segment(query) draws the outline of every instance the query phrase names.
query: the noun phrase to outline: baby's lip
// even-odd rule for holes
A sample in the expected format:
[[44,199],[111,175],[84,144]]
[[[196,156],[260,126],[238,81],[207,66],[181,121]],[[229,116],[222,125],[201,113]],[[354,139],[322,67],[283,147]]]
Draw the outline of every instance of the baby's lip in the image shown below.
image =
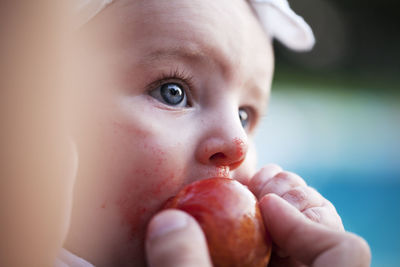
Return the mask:
[[232,179],[232,174],[230,170],[229,166],[206,166],[208,167],[202,166],[198,166],[201,168],[196,169],[192,169],[193,172],[187,178],[185,181],[185,185],[196,181],[205,179],[210,178],[228,178]]
[[230,168],[227,166],[220,166],[222,167],[217,167],[209,169],[206,174],[206,176],[205,178],[217,177],[226,178],[231,178],[230,175]]

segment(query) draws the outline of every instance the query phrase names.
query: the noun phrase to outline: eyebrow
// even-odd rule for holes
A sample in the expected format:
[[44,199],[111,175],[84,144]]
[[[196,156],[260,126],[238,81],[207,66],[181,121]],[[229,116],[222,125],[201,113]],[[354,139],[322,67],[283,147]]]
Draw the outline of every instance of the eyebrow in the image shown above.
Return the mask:
[[181,46],[163,47],[159,49],[154,50],[143,56],[141,63],[147,64],[156,62],[164,60],[170,60],[179,58],[185,61],[190,62],[202,62],[208,65],[212,66],[216,66],[223,76],[227,76],[224,78],[230,78],[229,76],[233,74],[233,70],[230,66],[232,65],[227,56],[220,53],[209,47],[205,48],[200,48],[196,45],[187,45],[185,46]]
[[156,50],[149,53],[145,56],[146,60],[155,61],[157,61],[164,58],[174,58],[178,57],[190,59],[196,59],[203,58],[205,57],[204,53],[197,49],[192,49],[184,47],[176,46],[175,47],[165,48],[161,48]]

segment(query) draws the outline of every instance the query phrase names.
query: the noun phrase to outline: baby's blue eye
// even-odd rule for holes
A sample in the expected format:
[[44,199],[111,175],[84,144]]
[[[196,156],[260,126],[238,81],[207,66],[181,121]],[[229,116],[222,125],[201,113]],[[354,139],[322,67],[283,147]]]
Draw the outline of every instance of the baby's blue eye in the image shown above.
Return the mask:
[[244,129],[246,129],[248,127],[249,121],[249,115],[245,108],[240,108],[238,114],[239,112],[239,118]]
[[172,83],[165,83],[160,86],[154,90],[150,92],[150,95],[166,105],[178,107],[186,107],[187,105],[187,97],[184,88],[180,84],[170,82]]

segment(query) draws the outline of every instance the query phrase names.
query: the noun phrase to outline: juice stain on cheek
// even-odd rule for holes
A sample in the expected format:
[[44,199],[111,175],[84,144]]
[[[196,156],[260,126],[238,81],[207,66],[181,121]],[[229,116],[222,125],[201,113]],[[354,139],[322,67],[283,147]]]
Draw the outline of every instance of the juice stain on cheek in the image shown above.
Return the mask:
[[236,147],[236,158],[243,158],[245,155],[247,151],[247,147],[244,141],[240,138],[234,138],[234,140],[233,141]]
[[168,163],[165,152],[157,148],[148,146],[144,146],[152,159],[151,165],[148,161],[146,164],[148,167],[137,166],[132,170],[131,174],[126,177],[121,187],[121,193],[117,203],[120,209],[122,220],[122,225],[129,228],[129,239],[144,239],[144,235],[147,224],[150,219],[162,206],[166,200],[180,188],[180,184],[177,180],[177,171],[172,170]]

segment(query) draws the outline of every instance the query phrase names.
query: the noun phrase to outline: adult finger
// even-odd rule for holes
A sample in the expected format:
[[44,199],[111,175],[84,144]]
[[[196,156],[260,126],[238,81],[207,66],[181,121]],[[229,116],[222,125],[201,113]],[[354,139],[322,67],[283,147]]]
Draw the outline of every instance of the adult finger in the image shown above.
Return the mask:
[[155,216],[151,221],[148,227],[146,243],[147,260],[150,267],[182,267],[186,266],[203,267],[211,267],[211,261],[209,256],[205,238],[203,233],[200,227],[192,217],[182,211],[170,209],[163,211]]
[[260,203],[260,207],[266,226],[270,233],[273,242],[290,256],[298,260],[307,265],[311,265],[316,267],[345,266],[369,266],[370,262],[370,253],[369,248],[365,241],[358,236],[348,233],[337,232],[326,227],[308,220],[304,215],[286,201],[274,194],[269,194],[261,199]]

